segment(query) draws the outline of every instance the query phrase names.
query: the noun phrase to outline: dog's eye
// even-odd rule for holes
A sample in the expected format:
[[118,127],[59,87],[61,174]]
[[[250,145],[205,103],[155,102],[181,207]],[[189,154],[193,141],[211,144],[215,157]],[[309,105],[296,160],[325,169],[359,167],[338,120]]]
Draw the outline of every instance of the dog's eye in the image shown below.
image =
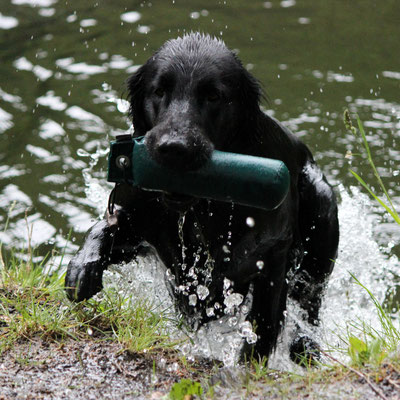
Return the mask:
[[220,96],[218,92],[214,91],[209,91],[207,94],[207,100],[211,102],[214,102],[219,100],[220,98]]
[[157,97],[161,97],[160,98],[164,96],[165,93],[164,89],[160,88],[157,88],[154,92],[154,93]]

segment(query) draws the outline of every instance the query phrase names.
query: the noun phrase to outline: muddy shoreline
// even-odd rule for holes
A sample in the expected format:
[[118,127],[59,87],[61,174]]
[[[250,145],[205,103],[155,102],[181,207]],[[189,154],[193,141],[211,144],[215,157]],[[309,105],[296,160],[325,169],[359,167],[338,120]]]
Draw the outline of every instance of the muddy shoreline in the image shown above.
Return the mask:
[[[10,349],[4,352],[0,357],[0,399],[128,399],[151,398],[153,392],[167,393],[172,384],[184,377],[189,377],[188,371],[182,367],[176,355],[164,353],[136,355],[125,351],[121,351],[121,346],[115,343],[85,340],[79,342],[71,340],[62,343],[48,342],[42,339],[35,339],[27,341],[19,341]],[[199,378],[201,370],[197,374],[190,373],[190,378]]]
[[[387,368],[387,376],[369,382],[353,373],[333,373],[316,378],[298,377],[288,379],[273,371],[258,380],[246,372],[245,368],[222,369],[210,362],[192,363],[183,362],[182,357],[175,352],[160,352],[149,354],[133,354],[122,350],[120,345],[109,341],[87,340],[78,341],[68,340],[61,342],[45,339],[36,338],[29,340],[20,340],[0,355],[0,400],[22,399],[27,400],[36,399],[166,399],[172,385],[184,378],[201,382],[205,393],[204,398],[225,399],[349,399],[400,399],[400,374],[392,368]],[[214,385],[212,390],[208,391],[210,384]]]

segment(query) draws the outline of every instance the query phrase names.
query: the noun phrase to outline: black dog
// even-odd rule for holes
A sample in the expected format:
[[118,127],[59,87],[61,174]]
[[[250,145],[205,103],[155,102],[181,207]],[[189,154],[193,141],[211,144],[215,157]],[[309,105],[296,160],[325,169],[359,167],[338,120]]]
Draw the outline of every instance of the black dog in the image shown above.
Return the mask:
[[[223,313],[227,278],[231,283],[231,290],[244,296],[252,292],[252,303],[248,318],[255,323],[258,339],[254,349],[261,355],[270,355],[283,324],[288,294],[302,306],[310,323],[316,325],[323,291],[337,254],[338,236],[337,204],[334,194],[307,147],[277,121],[262,112],[259,106],[261,91],[259,84],[243,67],[240,61],[220,40],[196,33],[166,42],[128,81],[128,85],[135,136],[143,136],[152,158],[167,168],[185,171],[199,169],[208,159],[213,149],[283,160],[290,171],[291,184],[288,196],[276,210],[270,211],[171,194],[150,192],[128,185],[121,185],[116,193],[114,214],[109,213],[88,232],[85,243],[69,264],[65,281],[69,298],[79,301],[90,297],[102,289],[102,274],[109,264],[128,260],[134,257],[143,242],[151,244],[174,276],[174,292],[179,306],[191,320],[204,322]],[[292,348],[292,353],[302,351],[310,341],[303,336]],[[183,214],[186,218],[180,233],[178,227],[178,221]],[[200,286],[204,294],[197,297]]]

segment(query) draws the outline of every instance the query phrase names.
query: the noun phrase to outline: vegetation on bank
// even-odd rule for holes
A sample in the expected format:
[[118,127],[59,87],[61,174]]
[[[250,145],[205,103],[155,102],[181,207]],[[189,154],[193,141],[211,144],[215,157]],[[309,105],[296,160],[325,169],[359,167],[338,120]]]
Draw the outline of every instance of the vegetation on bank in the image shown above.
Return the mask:
[[354,135],[362,150],[360,150],[366,154],[369,165],[372,170],[379,187],[385,197],[382,199],[372,190],[372,185],[364,181],[364,179],[353,170],[351,168],[350,171],[357,180],[366,190],[374,200],[376,200],[381,206],[393,219],[400,227],[400,216],[396,209],[379,173],[375,165],[363,125],[358,115],[356,115],[358,130],[354,127],[348,110],[345,110],[344,115],[344,121],[346,128]]
[[43,262],[37,265],[32,262],[32,256],[28,253],[26,262],[13,256],[6,260],[1,256],[0,263],[0,351],[3,351],[20,339],[28,339],[34,336],[60,341],[68,338],[78,340],[90,337],[116,341],[120,343],[122,348],[133,352],[154,351],[173,348],[174,344],[170,339],[168,333],[167,315],[154,311],[150,303],[143,301],[133,302],[119,293],[114,289],[106,289],[100,299],[93,299],[77,304],[72,303],[66,299],[64,292],[64,275],[56,272],[51,273],[43,273]]
[[[177,343],[172,341],[168,334],[169,321],[167,316],[154,311],[151,304],[145,302],[131,303],[114,290],[107,291],[100,299],[92,299],[80,304],[73,304],[66,299],[63,286],[63,276],[57,273],[43,274],[42,264],[34,265],[30,256],[26,262],[11,256],[7,261],[3,256],[0,263],[0,353],[17,346],[21,341],[29,341],[39,337],[45,341],[57,342],[61,344],[68,341],[86,341],[117,342],[121,352],[126,351],[156,359],[158,354],[163,353],[164,359],[172,358],[178,361],[179,369],[185,369],[185,377],[170,387],[167,399],[213,398],[215,388],[208,380],[218,369],[217,365],[201,372],[203,377],[201,386],[198,378],[199,372],[194,364],[190,363],[175,350]],[[400,363],[396,350],[400,340],[400,333],[390,317],[371,294],[381,321],[381,327],[372,327],[362,323],[354,324],[347,338],[341,338],[349,347],[342,350],[348,352],[351,362],[345,364],[334,358],[328,353],[323,353],[324,364],[320,368],[310,367],[302,375],[274,371],[267,368],[265,360],[250,359],[243,368],[235,390],[241,390],[244,398],[259,394],[267,385],[272,396],[289,396],[291,392],[311,393],[318,386],[325,385],[329,382],[356,381],[363,380],[380,398],[386,398],[379,385],[392,379],[392,386],[400,384],[393,376],[400,376]],[[360,283],[360,290],[366,290]],[[154,363],[154,372],[158,368]]]
[[[170,323],[168,314],[155,309],[148,301],[132,302],[129,296],[125,296],[113,289],[106,289],[103,296],[77,304],[67,301],[64,292],[64,275],[57,271],[43,273],[46,259],[35,265],[34,252],[28,241],[28,247],[23,257],[14,255],[8,251],[6,256],[0,245],[0,353],[4,352],[23,341],[28,341],[36,337],[57,342],[87,340],[111,341],[119,343],[121,351],[151,356],[161,352],[167,357],[174,357],[187,372],[186,377],[173,385],[164,397],[173,399],[212,398],[219,381],[204,385],[210,375],[205,375],[201,385],[195,372],[195,367],[176,351],[177,343],[172,340],[169,334]],[[363,322],[353,322],[347,336],[341,339],[348,346],[342,350],[350,356],[347,364],[334,358],[327,352],[322,352],[324,363],[319,367],[308,367],[302,375],[273,371],[267,368],[265,360],[250,359],[242,369],[243,374],[239,385],[245,398],[268,386],[271,396],[289,396],[291,391],[307,393],[315,389],[316,385],[325,385],[329,382],[362,381],[380,398],[384,399],[388,388],[393,391],[400,390],[400,359],[398,348],[400,341],[400,331],[398,325],[369,290],[353,276],[360,289],[367,291],[379,317],[380,327],[371,326]],[[379,198],[362,178],[352,171],[357,180],[382,206],[400,226],[400,218],[380,177],[373,162],[362,124],[357,117],[359,132],[353,127],[348,111],[345,115],[346,125],[360,140],[385,198]],[[215,373],[217,367],[208,371]]]

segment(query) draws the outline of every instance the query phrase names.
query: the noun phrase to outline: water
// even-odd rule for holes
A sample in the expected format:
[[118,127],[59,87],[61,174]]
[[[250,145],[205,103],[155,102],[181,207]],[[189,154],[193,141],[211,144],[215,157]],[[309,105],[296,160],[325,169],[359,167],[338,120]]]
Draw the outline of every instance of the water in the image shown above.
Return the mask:
[[[27,225],[32,226],[31,241],[38,249],[36,256],[38,261],[55,248],[60,253],[52,262],[66,264],[83,239],[84,232],[103,214],[111,185],[106,182],[108,140],[130,129],[124,97],[124,81],[167,39],[191,30],[200,30],[223,38],[229,46],[237,51],[245,66],[262,82],[269,99],[263,106],[271,114],[283,121],[309,145],[322,168],[340,195],[341,241],[340,255],[328,291],[324,308],[322,340],[326,343],[336,343],[330,332],[337,329],[333,321],[340,321],[340,327],[356,316],[373,318],[373,308],[365,293],[351,282],[350,270],[383,301],[390,292],[398,293],[398,258],[400,254],[400,230],[378,207],[352,188],[356,183],[348,171],[350,161],[344,157],[349,150],[354,154],[351,165],[364,179],[373,182],[372,173],[352,135],[344,131],[342,113],[345,108],[358,113],[364,122],[375,161],[395,203],[400,205],[400,105],[399,101],[400,67],[398,55],[400,6],[396,0],[352,2],[341,0],[321,3],[308,0],[277,1],[213,0],[202,1],[130,2],[119,0],[111,2],[63,2],[55,0],[13,0],[0,3],[0,38],[1,44],[0,87],[0,239],[6,246],[26,247]],[[153,271],[154,259],[146,261],[141,269]],[[207,293],[200,288],[196,295],[196,302]],[[229,257],[229,231],[227,227],[226,257]],[[275,365],[285,365],[285,360],[280,358],[275,356]],[[148,281],[148,294],[157,292]],[[288,319],[293,318],[295,311],[288,309]]]
[[[104,274],[103,282],[105,288],[117,290],[123,298],[151,301],[152,309],[161,313],[170,319],[168,327],[171,336],[185,341],[180,350],[189,359],[198,356],[221,360],[228,366],[233,366],[239,357],[241,348],[245,340],[250,344],[254,344],[258,337],[253,331],[251,324],[246,319],[252,300],[234,292],[230,281],[226,279],[224,283],[226,294],[224,305],[214,304],[213,313],[216,308],[225,307],[225,313],[223,317],[205,324],[196,331],[186,328],[184,323],[180,329],[176,329],[182,317],[171,296],[167,281],[171,280],[171,273],[160,261],[154,251],[149,247],[147,254],[127,264],[111,266]],[[189,301],[191,306],[195,307],[198,301],[204,300],[208,294],[208,289],[204,286],[198,285],[196,294],[189,295]],[[100,292],[97,296],[103,296]]]
[[[373,206],[367,196],[363,194],[355,187],[345,188],[340,185],[339,190],[341,201],[339,208],[339,215],[341,238],[338,257],[328,285],[321,312],[321,327],[316,329],[306,325],[298,318],[301,312],[295,303],[289,302],[288,311],[287,327],[281,336],[277,350],[269,365],[282,369],[287,369],[287,365],[296,368],[289,360],[287,348],[297,323],[321,344],[324,349],[329,351],[332,356],[347,362],[346,354],[342,351],[348,347],[344,340],[348,335],[348,327],[350,332],[357,332],[349,326],[360,321],[375,328],[379,331],[381,326],[378,314],[368,293],[355,283],[352,275],[356,277],[364,286],[371,290],[374,295],[381,304],[385,304],[394,285],[398,278],[400,262],[397,256],[389,254],[394,243],[390,243],[385,247],[380,246],[375,239],[375,230],[377,217],[373,213]],[[400,326],[396,311],[393,315],[395,325]]]

